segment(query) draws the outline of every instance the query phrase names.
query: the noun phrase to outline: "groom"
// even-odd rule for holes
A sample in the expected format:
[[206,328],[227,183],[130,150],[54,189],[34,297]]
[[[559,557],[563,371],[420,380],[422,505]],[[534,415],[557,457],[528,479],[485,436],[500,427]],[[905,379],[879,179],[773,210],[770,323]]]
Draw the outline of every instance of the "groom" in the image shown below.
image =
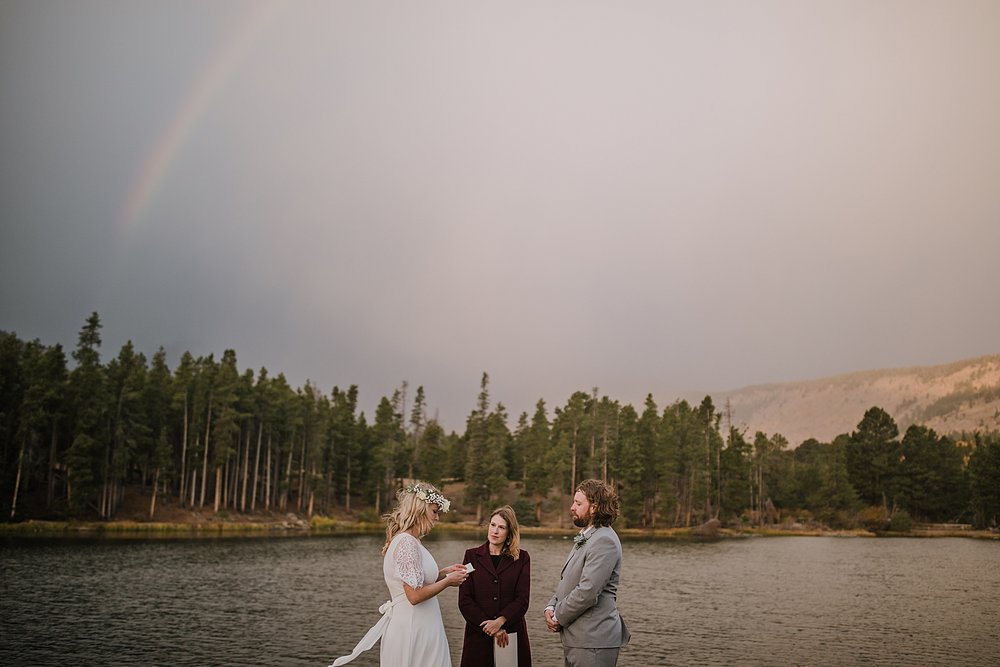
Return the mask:
[[577,488],[570,512],[576,526],[583,530],[574,539],[574,546],[562,571],[559,584],[544,613],[548,630],[561,633],[566,667],[615,667],[620,648],[628,644],[630,635],[617,609],[616,596],[621,570],[622,550],[619,538],[610,526],[619,515],[619,499],[613,488],[598,479],[583,481]]

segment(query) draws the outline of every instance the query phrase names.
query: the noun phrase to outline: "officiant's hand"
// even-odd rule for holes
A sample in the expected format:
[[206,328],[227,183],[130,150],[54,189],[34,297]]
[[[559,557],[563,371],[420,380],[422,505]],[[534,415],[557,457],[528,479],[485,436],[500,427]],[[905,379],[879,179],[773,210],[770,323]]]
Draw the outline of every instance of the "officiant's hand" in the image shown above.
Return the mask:
[[496,619],[484,621],[480,624],[483,630],[487,635],[492,637],[497,635],[497,633],[501,632],[503,626],[506,622],[506,618],[502,615]]
[[501,628],[494,636],[497,644],[501,649],[507,646],[509,642],[509,638],[507,632]]

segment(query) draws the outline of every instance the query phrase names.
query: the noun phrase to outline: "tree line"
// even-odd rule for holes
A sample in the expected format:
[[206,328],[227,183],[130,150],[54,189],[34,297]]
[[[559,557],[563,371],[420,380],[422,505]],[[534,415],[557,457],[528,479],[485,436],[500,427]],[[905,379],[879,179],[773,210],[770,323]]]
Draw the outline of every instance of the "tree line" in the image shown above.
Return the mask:
[[379,401],[371,420],[359,409],[357,385],[324,393],[311,383],[294,389],[282,374],[238,369],[235,351],[227,349],[219,359],[184,354],[172,370],[161,347],[149,360],[128,341],[108,363],[101,363],[100,317],[94,312],[81,327],[71,369],[64,349],[0,332],[0,505],[8,521],[30,516],[116,518],[127,489],[142,489],[149,496],[149,517],[155,517],[157,501],[167,498],[183,507],[245,513],[273,511],[324,514],[346,510],[371,519],[385,511],[401,478],[465,482],[460,508],[479,518],[513,486],[521,492],[515,506],[526,525],[537,523],[584,479],[597,476],[615,485],[621,495],[623,526],[650,528],[693,526],[709,520],[758,524],[791,520],[820,522],[831,527],[899,527],[911,520],[996,526],[1000,515],[1000,436],[996,432],[944,435],[919,425],[910,425],[902,436],[892,417],[878,406],[868,410],[854,430],[825,443],[810,439],[793,448],[781,434],[747,433],[707,395],[697,406],[681,400],[660,409],[650,394],[640,410],[591,390],[575,392],[551,412],[543,399],[512,423],[503,404],[491,400],[486,372],[463,433],[447,432],[429,413],[423,386],[411,393],[407,382]]

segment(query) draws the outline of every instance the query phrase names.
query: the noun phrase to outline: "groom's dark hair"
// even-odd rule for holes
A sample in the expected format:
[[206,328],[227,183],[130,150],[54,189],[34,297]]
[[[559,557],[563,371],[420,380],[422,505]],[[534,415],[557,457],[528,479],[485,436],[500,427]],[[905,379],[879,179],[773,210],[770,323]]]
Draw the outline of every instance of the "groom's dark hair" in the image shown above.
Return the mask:
[[609,526],[619,517],[619,497],[613,487],[598,479],[589,479],[580,483],[576,490],[583,493],[593,508],[593,525],[598,526]]

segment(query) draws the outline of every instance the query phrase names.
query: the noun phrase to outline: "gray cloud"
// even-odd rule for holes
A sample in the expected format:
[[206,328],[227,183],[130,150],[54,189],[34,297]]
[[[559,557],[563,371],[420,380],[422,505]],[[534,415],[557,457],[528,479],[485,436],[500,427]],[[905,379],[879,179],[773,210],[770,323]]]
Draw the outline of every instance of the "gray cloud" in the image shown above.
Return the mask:
[[[0,7],[0,328],[72,347],[86,314],[97,309],[105,323],[105,357],[130,338],[149,353],[162,343],[173,356],[237,350],[242,366],[286,373],[293,383],[359,384],[367,410],[403,380],[422,385],[448,427],[460,429],[484,370],[491,373],[493,396],[516,414],[543,397],[552,405],[591,387],[630,402],[687,390],[717,390],[880,367],[927,364],[997,352],[1000,225],[1000,90],[994,82],[1000,55],[1000,7],[994,2],[919,4],[901,1],[880,3],[556,2],[487,6],[458,2],[368,4],[178,3],[152,6],[90,1],[70,4],[7,3]],[[168,156],[136,217],[122,221],[121,212],[158,147]]]

